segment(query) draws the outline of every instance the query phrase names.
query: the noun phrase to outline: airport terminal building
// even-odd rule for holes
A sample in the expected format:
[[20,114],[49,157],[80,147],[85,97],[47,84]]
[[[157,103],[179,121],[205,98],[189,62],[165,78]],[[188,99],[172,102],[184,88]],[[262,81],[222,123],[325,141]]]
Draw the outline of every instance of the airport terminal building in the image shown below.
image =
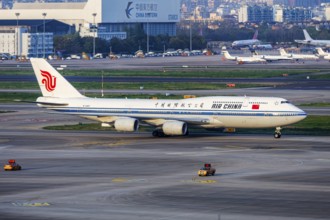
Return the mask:
[[28,27],[30,33],[53,33],[53,36],[79,32],[81,36],[94,36],[109,40],[114,37],[122,39],[126,39],[128,28],[141,25],[146,34],[151,36],[160,35],[176,36],[176,24],[180,19],[180,0],[85,0],[16,0],[2,0],[0,6],[0,27],[7,26],[21,26]]

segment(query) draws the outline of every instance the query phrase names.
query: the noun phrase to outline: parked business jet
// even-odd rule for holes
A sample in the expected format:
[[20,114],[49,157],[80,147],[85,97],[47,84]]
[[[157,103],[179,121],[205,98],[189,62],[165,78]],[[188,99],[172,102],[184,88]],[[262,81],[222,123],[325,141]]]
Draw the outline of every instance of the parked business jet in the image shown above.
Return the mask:
[[253,57],[260,58],[266,60],[268,62],[279,61],[292,60],[292,58],[290,57],[279,55],[260,55],[256,52],[254,52],[253,55]]
[[321,48],[319,47],[317,48],[316,49],[317,53],[319,57],[321,57],[326,60],[329,60],[330,62],[330,53],[326,52],[323,52],[325,51]]
[[324,47],[330,47],[330,40],[315,40],[311,38],[308,32],[304,29],[303,31],[305,39],[303,40],[295,40],[295,42],[302,44],[315,46]]
[[125,99],[90,98],[82,95],[61,75],[44,59],[36,58],[30,58],[33,69],[43,96],[38,98],[36,102],[38,106],[55,111],[59,113],[76,115],[103,123],[109,126],[113,126],[117,131],[132,132],[137,131],[141,122],[148,124],[157,128],[152,132],[153,136],[178,135],[187,135],[189,128],[196,127],[208,129],[229,128],[265,128],[272,127],[276,128],[274,138],[281,138],[281,127],[301,121],[307,116],[305,112],[293,105],[283,98],[263,97],[216,96],[174,100]]
[[281,56],[292,58],[294,60],[318,60],[319,58],[319,57],[313,54],[292,54],[294,53],[289,54],[282,48],[280,48],[280,52]]
[[222,51],[223,55],[224,55],[225,59],[232,61],[236,61],[238,63],[236,64],[253,63],[264,62],[265,64],[266,60],[261,58],[252,56],[248,57],[236,56],[235,57],[231,56],[227,50],[223,50],[225,51]]
[[232,43],[232,47],[234,48],[247,47],[251,47],[251,48],[255,45],[257,45],[261,43],[257,38],[258,36],[258,30],[256,30],[255,34],[254,34],[252,39],[245,40],[241,40],[235,41]]

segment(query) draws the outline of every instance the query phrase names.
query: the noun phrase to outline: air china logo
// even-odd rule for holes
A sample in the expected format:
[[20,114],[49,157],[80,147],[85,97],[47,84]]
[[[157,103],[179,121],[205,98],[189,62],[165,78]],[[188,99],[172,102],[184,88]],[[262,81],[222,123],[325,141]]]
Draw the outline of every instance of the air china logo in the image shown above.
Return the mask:
[[45,85],[47,91],[50,92],[54,90],[56,86],[56,77],[52,76],[49,72],[41,70],[41,75],[43,76],[42,83],[43,84]]
[[130,19],[132,15],[131,16],[131,12],[134,8],[130,6],[134,3],[132,2],[128,2],[127,7],[125,10],[127,18],[129,18]]

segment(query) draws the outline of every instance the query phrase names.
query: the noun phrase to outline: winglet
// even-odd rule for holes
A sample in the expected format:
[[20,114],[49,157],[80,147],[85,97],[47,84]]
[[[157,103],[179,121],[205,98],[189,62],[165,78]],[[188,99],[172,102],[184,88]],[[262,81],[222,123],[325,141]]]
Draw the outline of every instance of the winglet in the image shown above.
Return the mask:
[[46,97],[72,98],[85,97],[79,93],[60,73],[56,70],[45,60],[41,58],[31,58],[30,60],[35,74],[40,88],[43,96]]

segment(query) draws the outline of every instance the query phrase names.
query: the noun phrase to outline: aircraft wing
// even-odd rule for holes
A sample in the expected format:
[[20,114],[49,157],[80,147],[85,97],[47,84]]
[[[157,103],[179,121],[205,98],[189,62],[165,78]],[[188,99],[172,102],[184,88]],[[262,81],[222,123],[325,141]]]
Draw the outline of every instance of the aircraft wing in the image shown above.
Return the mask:
[[[131,117],[138,119],[142,121],[154,121],[163,122],[171,120],[186,122],[187,124],[196,125],[202,125],[209,124],[211,123],[210,119],[206,118],[188,118],[190,117],[184,118],[173,118],[169,117],[163,118],[155,118],[135,117]],[[160,124],[162,124],[161,122]]]
[[[197,118],[191,117],[179,117],[181,118],[173,117],[163,117],[165,118],[150,115],[150,116],[143,115],[137,114],[132,114],[126,113],[122,114],[114,113],[102,113],[84,112],[84,113],[72,111],[68,112],[64,110],[66,108],[61,108],[61,106],[57,106],[59,107],[57,111],[58,114],[65,114],[78,115],[82,117],[96,117],[100,119],[104,118],[106,120],[110,119],[110,121],[114,120],[119,117],[123,117],[139,119],[137,120],[142,121],[152,121],[156,122],[157,120],[157,124],[162,124],[166,121],[172,120],[185,122],[189,124],[197,125],[201,125],[208,124],[212,123],[209,118],[205,117],[195,117]],[[221,122],[217,120],[217,124]]]
[[212,122],[209,119],[205,118],[183,118],[179,119],[173,119],[171,120],[176,120],[183,121],[189,124],[201,125],[205,124],[209,124]]

